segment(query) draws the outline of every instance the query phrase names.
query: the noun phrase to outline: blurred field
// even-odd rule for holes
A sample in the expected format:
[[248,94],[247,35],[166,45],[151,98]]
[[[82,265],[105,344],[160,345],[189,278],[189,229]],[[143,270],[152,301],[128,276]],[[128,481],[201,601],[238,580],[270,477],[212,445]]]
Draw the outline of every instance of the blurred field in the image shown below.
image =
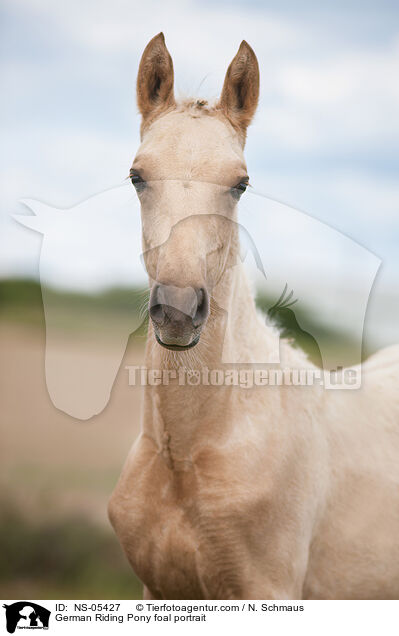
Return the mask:
[[[40,288],[35,282],[7,281],[0,286],[1,299],[0,322],[1,463],[0,538],[1,542],[0,591],[1,598],[140,598],[141,587],[127,563],[109,524],[106,514],[107,501],[117,479],[130,447],[138,432],[141,397],[141,389],[128,386],[125,364],[136,364],[142,361],[144,339],[142,335],[130,340],[108,405],[102,413],[86,422],[75,420],[55,408],[48,397],[44,375],[45,334]],[[70,328],[60,325],[60,342],[71,351],[80,349],[74,326],[77,314],[71,303],[71,297],[82,316],[82,330],[90,325],[90,313],[98,329],[99,311],[112,341],[112,321],[123,320],[130,309],[103,299],[79,303],[74,295],[59,294],[60,313]],[[105,358],[108,354],[106,338],[102,343],[101,357]],[[107,315],[100,311],[100,304],[108,306]]]
[[[138,432],[141,403],[141,388],[129,386],[125,365],[141,364],[144,356],[145,325],[130,339],[108,405],[102,413],[87,421],[76,420],[54,408],[47,393],[44,372],[45,337],[43,309],[40,286],[33,281],[9,280],[0,282],[0,366],[1,417],[0,530],[0,595],[4,598],[98,598],[106,599],[141,598],[141,587],[127,563],[107,519],[106,506],[130,447]],[[55,325],[59,346],[71,353],[79,351],[83,336],[100,342],[99,359],[101,364],[110,354],[113,336],[119,327],[128,328],[133,316],[137,317],[145,299],[144,293],[131,290],[115,290],[96,296],[49,291],[56,318]],[[344,335],[331,333],[331,346],[344,348],[350,359],[351,343]],[[271,305],[270,299],[260,297],[257,304],[264,309]]]

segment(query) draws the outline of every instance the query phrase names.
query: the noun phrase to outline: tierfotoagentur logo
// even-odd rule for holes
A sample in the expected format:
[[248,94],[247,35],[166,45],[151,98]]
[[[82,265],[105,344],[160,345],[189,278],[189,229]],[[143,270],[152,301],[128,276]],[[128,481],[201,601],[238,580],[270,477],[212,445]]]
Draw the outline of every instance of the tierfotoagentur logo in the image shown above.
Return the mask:
[[356,369],[339,367],[326,372],[319,368],[292,369],[288,367],[284,368],[242,369],[238,368],[212,369],[205,367],[198,369],[193,369],[182,367],[175,369],[149,369],[143,366],[129,365],[125,367],[128,372],[128,380],[129,386],[166,386],[175,384],[181,386],[232,386],[247,389],[255,387],[276,386],[311,386],[316,385],[323,386],[328,389],[348,387],[352,388],[358,381]]
[[8,633],[14,633],[16,629],[48,629],[49,625],[50,611],[42,606],[30,601],[20,601],[9,605],[5,604],[2,606],[5,608],[6,618],[6,626]]

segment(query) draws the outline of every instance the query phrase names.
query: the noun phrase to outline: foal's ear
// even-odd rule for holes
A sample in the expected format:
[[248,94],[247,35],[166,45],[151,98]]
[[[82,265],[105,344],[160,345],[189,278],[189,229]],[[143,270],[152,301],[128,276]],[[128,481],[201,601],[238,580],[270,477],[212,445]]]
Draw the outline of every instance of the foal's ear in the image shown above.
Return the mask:
[[174,80],[173,64],[172,59],[166,47],[163,33],[161,32],[148,43],[144,51],[140,62],[137,80],[137,104],[143,118],[143,123],[151,116],[175,104],[173,88]]
[[246,130],[252,119],[256,110],[259,94],[259,68],[257,59],[253,50],[246,41],[242,41],[238,51],[227,70],[219,103],[219,107],[225,114],[234,126],[239,128],[245,134]]

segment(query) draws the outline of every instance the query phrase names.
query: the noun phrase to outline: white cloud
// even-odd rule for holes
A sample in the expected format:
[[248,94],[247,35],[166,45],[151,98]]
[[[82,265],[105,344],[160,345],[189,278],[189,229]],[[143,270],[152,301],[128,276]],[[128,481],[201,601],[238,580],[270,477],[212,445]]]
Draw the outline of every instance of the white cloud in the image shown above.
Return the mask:
[[[342,52],[334,55],[329,59],[317,60],[284,61],[273,74],[273,82],[264,92],[256,123],[257,130],[275,145],[288,149],[308,151],[334,150],[338,147],[345,147],[353,151],[397,146],[399,138],[399,86],[397,79],[399,72],[399,48],[396,41],[387,45],[384,50],[372,51],[367,50]],[[268,93],[273,95],[273,103],[268,103]]]
[[[61,65],[60,74],[76,74],[76,79],[107,85],[113,91],[112,78],[123,73],[133,92],[135,74],[143,48],[152,36],[163,29],[175,64],[177,91],[184,95],[197,92],[202,81],[201,91],[211,98],[218,97],[227,66],[244,36],[254,48],[260,61],[262,86],[260,107],[255,124],[256,132],[267,142],[285,149],[312,151],[353,143],[362,148],[396,142],[399,137],[399,85],[397,81],[399,69],[399,36],[382,46],[372,46],[362,43],[356,47],[353,42],[334,42],[333,33],[324,47],[319,46],[324,32],[316,23],[293,20],[289,13],[281,14],[252,6],[243,10],[242,5],[205,5],[192,1],[172,0],[168,3],[115,0],[111,3],[104,0],[95,3],[72,0],[67,4],[43,0],[13,0],[11,8],[34,13],[37,19],[46,23],[52,37],[58,33],[69,43],[74,65],[49,59],[44,66]],[[17,64],[10,60],[8,72],[17,91],[26,90],[26,83],[43,81],[43,67],[32,59]]]

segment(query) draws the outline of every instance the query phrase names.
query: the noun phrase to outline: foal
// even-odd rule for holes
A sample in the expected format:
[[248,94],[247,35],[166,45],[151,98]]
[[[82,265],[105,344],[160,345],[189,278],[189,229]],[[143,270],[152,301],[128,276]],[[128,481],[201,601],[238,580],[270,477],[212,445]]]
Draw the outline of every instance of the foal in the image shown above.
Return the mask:
[[[144,583],[146,599],[204,599],[399,598],[399,456],[398,349],[389,349],[374,356],[364,366],[362,390],[325,392],[321,387],[265,386],[244,390],[239,387],[179,384],[178,380],[145,388],[142,432],[131,451],[109,505],[109,516],[133,569]],[[212,108],[202,101],[176,103],[173,90],[173,65],[161,33],[146,46],[138,72],[137,97],[142,119],[142,142],[132,166],[131,177],[141,203],[144,253],[151,286],[146,364],[148,369],[220,369],[222,347],[235,361],[249,362],[261,353],[266,361],[276,335],[259,319],[241,264],[236,227],[236,204],[249,182],[243,152],[247,128],[255,112],[259,90],[259,73],[256,55],[244,40],[228,69],[220,99]],[[302,353],[282,343],[281,362],[292,369],[313,368]]]

